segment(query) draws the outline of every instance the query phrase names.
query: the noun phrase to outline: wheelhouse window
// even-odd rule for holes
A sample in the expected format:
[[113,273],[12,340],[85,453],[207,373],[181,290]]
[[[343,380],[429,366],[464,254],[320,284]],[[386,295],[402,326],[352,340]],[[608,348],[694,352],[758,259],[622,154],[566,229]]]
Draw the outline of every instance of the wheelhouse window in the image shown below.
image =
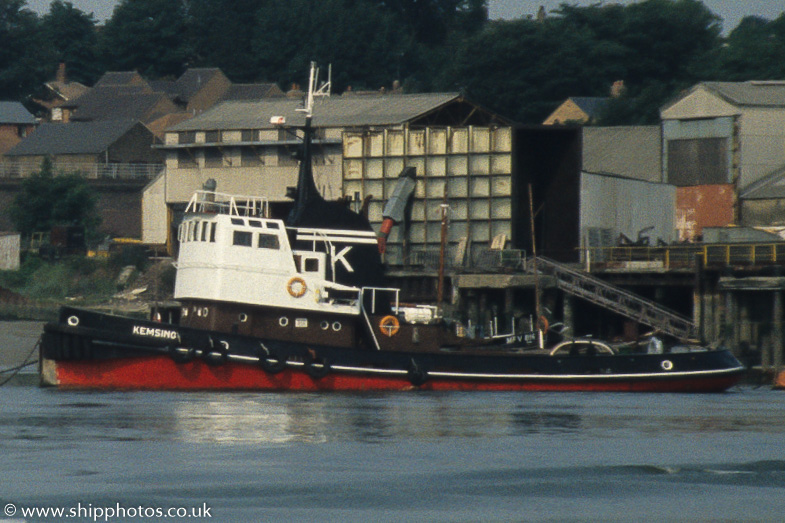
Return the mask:
[[214,243],[216,240],[216,222],[212,222],[211,225],[210,236],[209,241]]
[[306,258],[304,261],[304,272],[319,272],[319,260],[314,258]]
[[279,240],[277,236],[270,234],[260,233],[258,237],[258,247],[260,248],[273,249],[277,250],[280,248],[279,244]]
[[239,231],[235,230],[233,233],[233,245],[244,246],[252,247],[252,233],[245,231]]

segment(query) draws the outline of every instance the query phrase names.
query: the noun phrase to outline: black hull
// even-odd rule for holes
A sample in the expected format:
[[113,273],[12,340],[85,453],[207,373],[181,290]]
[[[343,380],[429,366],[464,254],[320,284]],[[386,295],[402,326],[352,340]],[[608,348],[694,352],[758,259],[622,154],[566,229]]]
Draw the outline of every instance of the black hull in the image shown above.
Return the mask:
[[708,392],[726,390],[741,378],[745,368],[727,351],[721,350],[654,354],[551,356],[548,352],[507,345],[507,350],[420,352],[414,351],[384,351],[324,346],[317,343],[295,343],[199,330],[71,308],[62,308],[59,322],[46,324],[41,350],[41,372],[43,385],[82,388],[275,390],[395,390],[417,388],[433,390],[571,390]]

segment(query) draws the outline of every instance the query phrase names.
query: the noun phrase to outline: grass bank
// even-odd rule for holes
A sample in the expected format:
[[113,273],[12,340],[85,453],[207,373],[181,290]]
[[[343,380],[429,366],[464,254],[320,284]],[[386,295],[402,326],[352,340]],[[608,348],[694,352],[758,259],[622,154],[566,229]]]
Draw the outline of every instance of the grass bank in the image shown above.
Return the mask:
[[[29,254],[25,256],[19,269],[12,271],[0,271],[0,319],[19,319],[54,320],[59,306],[66,304],[89,307],[113,305],[132,299],[140,302],[167,299],[171,297],[174,283],[174,268],[167,262],[154,262],[148,259],[142,250],[126,249],[106,258],[90,258],[82,256],[71,256],[52,261],[45,260],[36,255]],[[144,290],[125,297],[123,292],[131,289]]]

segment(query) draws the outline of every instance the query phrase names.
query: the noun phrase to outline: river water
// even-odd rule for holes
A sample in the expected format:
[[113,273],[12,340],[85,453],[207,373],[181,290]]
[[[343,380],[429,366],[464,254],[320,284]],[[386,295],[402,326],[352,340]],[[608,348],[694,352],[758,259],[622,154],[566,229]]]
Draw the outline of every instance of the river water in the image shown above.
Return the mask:
[[[35,374],[26,374],[0,388],[0,501],[11,521],[59,521],[65,518],[23,516],[22,509],[56,507],[84,511],[68,521],[540,521],[782,521],[785,517],[785,393],[763,388],[739,387],[727,393],[710,395],[567,393],[430,393],[336,394],[113,392],[70,392],[37,388]],[[171,506],[202,517],[133,517]],[[109,517],[104,509],[125,510],[124,517]]]

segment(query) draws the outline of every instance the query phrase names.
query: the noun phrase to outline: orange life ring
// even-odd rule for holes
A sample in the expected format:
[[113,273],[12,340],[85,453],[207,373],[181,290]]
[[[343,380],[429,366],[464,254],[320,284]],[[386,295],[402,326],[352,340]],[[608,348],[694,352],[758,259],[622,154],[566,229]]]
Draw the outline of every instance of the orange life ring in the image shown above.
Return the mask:
[[293,297],[298,298],[304,295],[307,289],[306,283],[302,278],[298,277],[292,277],[288,282],[286,287],[289,294]]
[[387,315],[380,320],[379,324],[379,328],[382,334],[391,337],[395,335],[399,330],[400,326],[399,321],[397,317],[391,315]]
[[546,317],[544,316],[540,316],[537,322],[537,329],[542,331],[543,332],[547,332],[549,328],[549,323]]

